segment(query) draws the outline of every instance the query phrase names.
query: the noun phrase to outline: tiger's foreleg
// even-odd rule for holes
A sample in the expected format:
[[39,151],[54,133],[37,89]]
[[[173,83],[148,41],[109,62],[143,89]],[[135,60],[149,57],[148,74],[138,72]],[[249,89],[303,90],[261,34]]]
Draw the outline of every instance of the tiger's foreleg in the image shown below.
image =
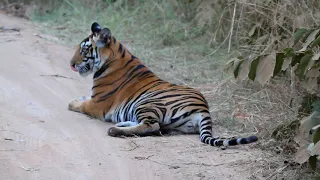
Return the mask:
[[101,120],[105,120],[105,118],[101,112],[100,110],[99,112],[99,107],[97,107],[97,103],[94,103],[90,97],[82,96],[84,97],[80,97],[69,102],[68,109],[71,111],[73,111],[81,113],[89,116],[92,118],[96,118]]
[[145,135],[156,134],[159,132],[160,128],[159,122],[152,120],[147,119],[149,120],[144,120],[142,121],[138,124],[131,126],[122,127],[118,126],[119,127],[113,127],[109,128],[108,133],[109,136],[118,136],[125,135],[123,136],[134,135],[143,136]]
[[90,104],[92,104],[91,101],[91,97],[83,96],[81,97],[80,97],[76,99],[70,101],[68,105],[68,109],[72,111],[78,112],[80,113],[87,114],[89,113],[85,111],[88,111]]

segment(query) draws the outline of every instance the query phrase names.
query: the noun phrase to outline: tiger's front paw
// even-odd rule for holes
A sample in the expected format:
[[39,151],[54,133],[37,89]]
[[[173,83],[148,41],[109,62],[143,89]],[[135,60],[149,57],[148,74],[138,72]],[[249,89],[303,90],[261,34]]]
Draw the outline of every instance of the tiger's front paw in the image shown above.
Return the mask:
[[87,98],[84,96],[82,97],[77,98],[79,99],[75,99],[69,102],[68,106],[68,110],[74,111],[76,112],[80,112],[81,107],[83,103]]

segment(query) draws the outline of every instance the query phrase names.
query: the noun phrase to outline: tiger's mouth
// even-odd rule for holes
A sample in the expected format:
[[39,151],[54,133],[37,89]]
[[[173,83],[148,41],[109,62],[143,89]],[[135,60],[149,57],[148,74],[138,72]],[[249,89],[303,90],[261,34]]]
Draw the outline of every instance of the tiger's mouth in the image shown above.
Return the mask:
[[75,66],[75,63],[74,65],[70,65],[72,70],[76,72],[78,72],[78,70]]
[[90,74],[90,73],[92,70],[90,64],[85,64],[84,66],[80,66],[78,69],[79,73],[81,76],[85,76],[89,74]]
[[83,76],[83,77],[88,75],[93,72],[93,65],[89,62],[84,63],[83,61],[83,63],[78,65],[76,64],[70,64],[71,69],[75,72],[79,72],[80,75]]

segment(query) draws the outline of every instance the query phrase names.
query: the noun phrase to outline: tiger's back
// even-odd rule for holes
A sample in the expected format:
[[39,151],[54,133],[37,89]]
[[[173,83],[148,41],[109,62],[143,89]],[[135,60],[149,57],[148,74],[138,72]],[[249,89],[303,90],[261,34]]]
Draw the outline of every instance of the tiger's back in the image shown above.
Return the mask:
[[222,139],[212,137],[212,122],[207,101],[199,91],[185,86],[177,85],[168,82],[161,79],[148,69],[138,58],[134,56],[119,42],[112,36],[110,30],[106,28],[102,29],[97,23],[93,23],[91,29],[93,34],[81,42],[75,54],[70,62],[71,67],[82,75],[87,75],[93,72],[94,74],[92,92],[92,96],[83,100],[75,100],[70,102],[68,109],[86,114],[99,119],[116,123],[116,127],[109,128],[108,134],[112,136],[128,135],[132,134],[141,135],[158,131],[176,130],[185,133],[200,133],[200,140],[204,143],[216,146],[225,146],[251,143],[257,141],[257,136],[251,136],[246,138]]

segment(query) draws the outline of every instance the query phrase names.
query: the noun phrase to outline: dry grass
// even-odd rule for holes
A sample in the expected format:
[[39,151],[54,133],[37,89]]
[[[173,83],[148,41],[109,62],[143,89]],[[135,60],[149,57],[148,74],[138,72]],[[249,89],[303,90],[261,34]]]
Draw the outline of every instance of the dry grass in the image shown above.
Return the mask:
[[90,26],[93,21],[98,21],[101,25],[109,27],[118,40],[123,41],[132,53],[144,61],[148,67],[162,78],[178,84],[183,84],[200,89],[209,102],[212,115],[217,125],[224,128],[224,136],[256,134],[262,139],[256,146],[269,152],[259,161],[252,163],[252,179],[255,179],[255,174],[263,174],[266,179],[288,179],[301,178],[305,170],[291,164],[292,156],[274,156],[274,153],[287,154],[293,153],[295,145],[290,138],[280,138],[288,136],[282,134],[281,130],[276,133],[278,142],[271,140],[272,136],[279,125],[286,124],[296,121],[303,93],[298,86],[291,87],[290,77],[286,76],[274,79],[265,86],[252,82],[235,82],[231,74],[224,72],[223,66],[230,56],[241,54],[260,54],[285,46],[285,39],[291,36],[296,27],[311,27],[319,25],[319,6],[317,1],[286,0],[282,1],[266,0],[261,1],[249,0],[225,1],[214,0],[192,1],[192,3],[180,3],[175,0],[158,2],[118,1],[118,4],[110,5],[95,1],[88,10],[84,5],[88,5],[88,1],[74,1],[70,0],[63,3],[58,7],[47,12],[42,10],[38,13],[27,16],[33,20],[41,23],[45,33],[57,36],[64,44],[73,45],[77,44],[88,34]]
[[297,28],[305,27],[309,28],[318,26],[320,22],[319,19],[320,15],[319,2],[315,0],[286,0],[282,1],[266,0],[261,1],[249,0],[240,0],[235,3],[239,5],[236,10],[238,16],[235,20],[235,35],[233,38],[237,45],[238,49],[247,54],[262,54],[267,53],[273,50],[281,50],[285,48],[290,41],[289,40]]
[[275,156],[273,153],[265,152],[265,154],[260,157],[254,162],[250,163],[248,171],[252,174],[250,178],[252,180],[258,180],[256,179],[263,180],[276,180],[280,179],[301,180],[309,180],[315,178],[312,174],[312,172],[308,169],[306,165],[299,166],[291,161],[290,162],[290,157],[286,156]]

